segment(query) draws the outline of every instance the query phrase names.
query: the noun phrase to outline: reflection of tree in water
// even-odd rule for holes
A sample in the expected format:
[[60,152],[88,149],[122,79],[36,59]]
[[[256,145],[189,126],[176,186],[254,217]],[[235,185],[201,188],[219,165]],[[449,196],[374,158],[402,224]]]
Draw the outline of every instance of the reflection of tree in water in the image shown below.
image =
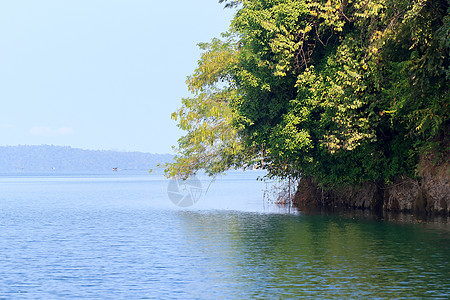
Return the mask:
[[233,289],[238,287],[245,295],[266,298],[278,295],[291,295],[296,297],[331,298],[336,296],[361,298],[370,297],[393,298],[424,297],[431,294],[435,295],[450,290],[450,285],[447,280],[449,275],[450,247],[449,238],[444,238],[441,234],[413,224],[397,224],[375,220],[353,219],[340,216],[268,214],[232,212],[202,213],[198,212],[181,212],[181,223],[186,234],[185,238],[194,247],[199,247],[193,251],[207,256],[202,263],[210,265],[209,280],[218,280]]

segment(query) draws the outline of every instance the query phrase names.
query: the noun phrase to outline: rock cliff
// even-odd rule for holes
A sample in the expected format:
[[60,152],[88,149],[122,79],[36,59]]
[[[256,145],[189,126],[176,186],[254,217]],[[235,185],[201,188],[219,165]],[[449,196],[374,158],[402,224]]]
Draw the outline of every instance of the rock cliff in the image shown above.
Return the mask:
[[440,159],[441,163],[436,165],[436,155],[429,154],[421,157],[418,167],[417,174],[417,178],[404,177],[398,178],[393,183],[367,182],[358,185],[342,187],[321,187],[315,183],[312,178],[302,178],[300,182],[294,198],[294,204],[300,208],[323,207],[331,207],[365,209],[376,211],[409,212],[414,212],[418,214],[437,214],[450,215],[450,165],[448,161],[448,156],[444,159]]

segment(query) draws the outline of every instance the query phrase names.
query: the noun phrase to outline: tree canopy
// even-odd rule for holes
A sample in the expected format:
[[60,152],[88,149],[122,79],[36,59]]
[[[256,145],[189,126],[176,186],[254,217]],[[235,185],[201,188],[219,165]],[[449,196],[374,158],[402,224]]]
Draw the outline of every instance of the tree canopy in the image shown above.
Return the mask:
[[198,67],[186,82],[194,96],[183,100],[183,106],[171,116],[187,134],[179,140],[176,159],[166,170],[169,175],[186,177],[202,169],[213,175],[234,167],[259,166],[269,171],[269,176],[286,177],[312,176],[321,184],[348,184],[371,180],[389,181],[400,175],[414,175],[419,155],[428,150],[448,151],[449,97],[450,10],[448,0],[245,0],[241,1],[220,1],[237,10],[229,31],[220,38],[199,45],[204,52],[198,63]]

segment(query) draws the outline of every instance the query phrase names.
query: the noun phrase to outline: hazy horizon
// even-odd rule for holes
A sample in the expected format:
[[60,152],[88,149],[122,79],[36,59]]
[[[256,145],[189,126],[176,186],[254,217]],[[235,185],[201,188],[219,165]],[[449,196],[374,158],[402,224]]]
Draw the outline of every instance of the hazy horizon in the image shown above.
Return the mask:
[[155,154],[168,155],[174,155],[173,153],[165,152],[151,152],[141,151],[122,149],[94,149],[90,148],[76,147],[68,145],[64,145],[44,144],[17,144],[15,145],[0,145],[0,149],[2,147],[67,147],[73,149],[77,149],[87,151],[103,151],[108,152],[106,151],[116,152],[131,153],[135,152],[136,153]]
[[0,4],[0,65],[0,97],[2,104],[0,115],[0,145],[34,145],[49,144],[87,149],[101,149],[155,153],[173,153],[171,146],[176,144],[181,132],[170,117],[171,113],[181,106],[181,98],[190,96],[185,83],[186,77],[195,70],[200,54],[197,44],[218,36],[227,29],[234,12],[216,1],[200,0],[185,2],[153,2],[141,0],[117,1],[98,0],[94,1],[23,0],[19,1],[5,1]]
[[173,155],[132,151],[94,150],[75,148],[68,146],[46,145],[21,145],[19,146],[0,146],[0,172],[6,172],[29,171],[55,172],[64,171],[64,172],[91,171],[111,171],[115,168],[122,170],[148,170],[156,168],[172,160]]

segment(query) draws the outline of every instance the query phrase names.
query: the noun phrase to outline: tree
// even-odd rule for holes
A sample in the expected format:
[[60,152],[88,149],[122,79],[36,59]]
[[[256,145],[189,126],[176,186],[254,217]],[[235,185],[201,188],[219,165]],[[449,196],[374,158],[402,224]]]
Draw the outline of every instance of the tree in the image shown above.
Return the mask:
[[172,114],[172,118],[178,122],[178,127],[188,132],[178,141],[179,146],[173,163],[166,165],[166,175],[171,176],[186,178],[200,170],[205,170],[210,176],[222,172],[231,167],[243,164],[244,151],[241,139],[238,134],[238,129],[233,126],[234,113],[229,104],[239,97],[231,77],[230,73],[236,63],[239,50],[236,43],[231,35],[225,36],[226,42],[215,38],[209,43],[203,43],[198,45],[204,52],[193,75],[187,78],[187,82],[189,89],[195,96],[181,100],[183,105],[177,112]]
[[348,184],[369,180],[388,181],[400,175],[414,175],[419,155],[428,149],[443,149],[448,144],[449,112],[449,95],[448,91],[450,42],[449,5],[448,0],[384,0],[302,0],[242,0],[225,41],[214,40],[210,43],[202,45],[206,51],[199,63],[199,67],[189,81],[190,88],[196,93],[196,97],[183,100],[183,107],[178,113],[181,128],[188,130],[188,134],[180,140],[180,155],[170,171],[188,174],[205,168],[211,175],[230,167],[257,164],[268,170],[270,176],[286,177],[311,176],[320,184]]

